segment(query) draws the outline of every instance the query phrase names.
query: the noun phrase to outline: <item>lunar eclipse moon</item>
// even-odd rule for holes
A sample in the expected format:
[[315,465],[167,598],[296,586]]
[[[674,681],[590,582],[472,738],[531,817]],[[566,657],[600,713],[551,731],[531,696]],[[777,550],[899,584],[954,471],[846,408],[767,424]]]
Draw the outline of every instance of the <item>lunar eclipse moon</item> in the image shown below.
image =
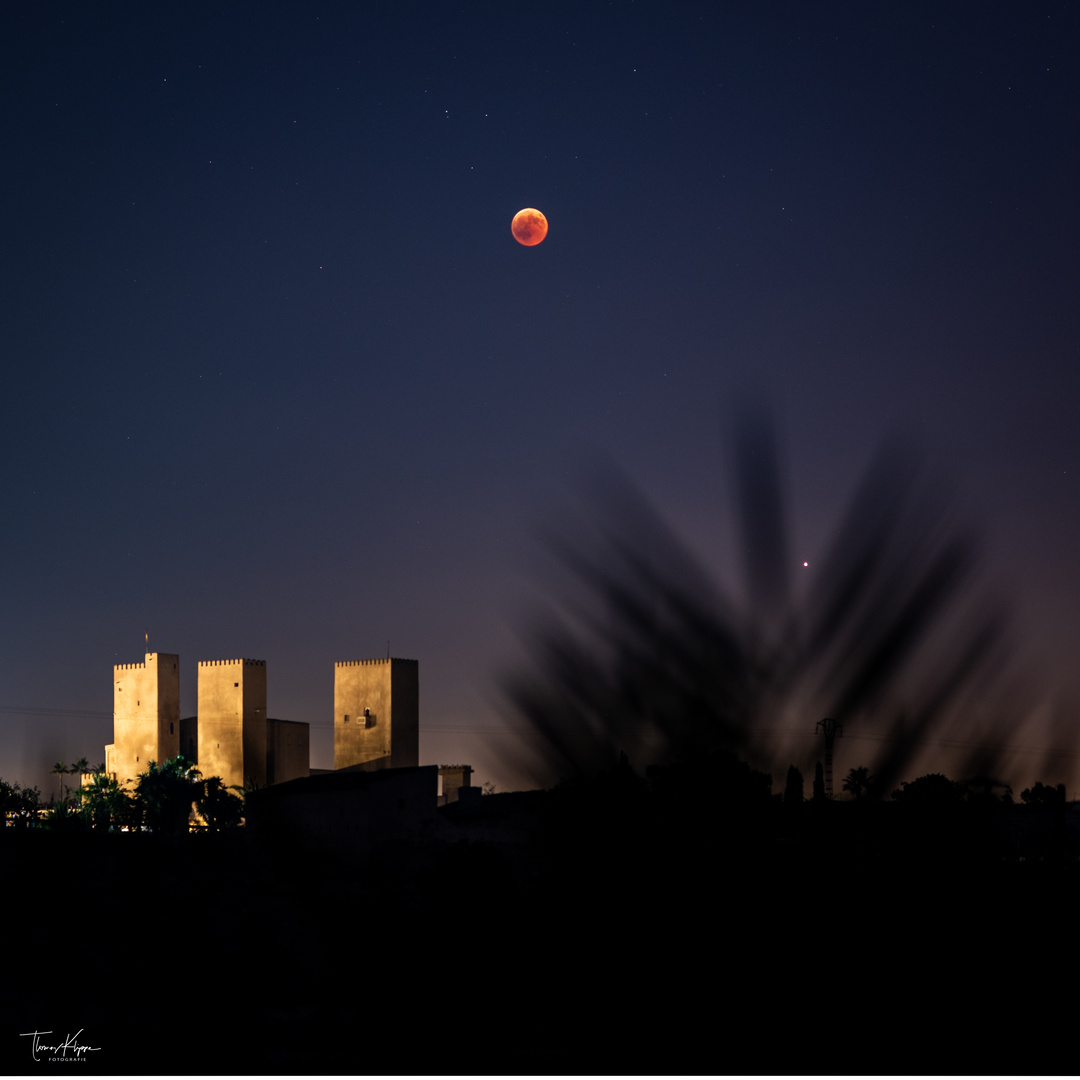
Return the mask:
[[527,208],[519,211],[513,218],[511,227],[513,235],[517,242],[525,246],[536,246],[544,240],[548,231],[548,225],[547,220],[541,212],[532,208]]

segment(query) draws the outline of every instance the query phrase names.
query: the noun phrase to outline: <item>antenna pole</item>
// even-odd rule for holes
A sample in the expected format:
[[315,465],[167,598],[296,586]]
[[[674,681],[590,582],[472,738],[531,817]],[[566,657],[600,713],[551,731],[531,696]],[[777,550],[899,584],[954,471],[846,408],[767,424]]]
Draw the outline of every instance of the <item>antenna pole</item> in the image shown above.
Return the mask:
[[833,794],[832,779],[833,750],[835,737],[842,736],[842,726],[833,719],[827,718],[816,723],[815,734],[820,729],[825,735],[825,757],[824,772],[826,796],[831,799]]

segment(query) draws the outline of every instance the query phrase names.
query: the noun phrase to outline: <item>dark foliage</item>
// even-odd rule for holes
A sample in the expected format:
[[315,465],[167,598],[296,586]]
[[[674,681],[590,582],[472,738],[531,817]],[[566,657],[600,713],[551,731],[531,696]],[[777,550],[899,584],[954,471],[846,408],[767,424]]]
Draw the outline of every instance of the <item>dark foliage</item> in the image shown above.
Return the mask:
[[912,781],[902,783],[900,788],[892,792],[892,798],[902,804],[929,807],[946,807],[958,805],[965,800],[967,793],[965,785],[950,780],[942,774],[927,774]]
[[868,797],[876,785],[876,778],[870,775],[869,768],[862,766],[850,770],[843,783],[843,790],[849,793],[853,799],[860,800]]
[[804,779],[802,773],[792,764],[788,770],[784,794],[785,805],[802,804],[804,797]]
[[153,761],[149,762],[148,770],[138,776],[135,787],[135,801],[144,824],[150,831],[173,835],[179,835],[188,831],[189,821],[194,804],[202,789],[201,779],[196,766],[181,755],[159,765]]
[[25,828],[37,821],[41,805],[41,794],[38,788],[22,788],[18,782],[11,784],[0,779],[0,809],[4,823],[17,828]]
[[202,781],[201,790],[196,801],[196,809],[206,829],[211,832],[218,832],[239,827],[243,819],[244,805],[243,799],[225,787],[221,778],[215,776]]
[[1035,804],[1053,807],[1065,805],[1066,795],[1064,784],[1052,787],[1041,782],[1036,782],[1031,789],[1024,789],[1021,793],[1021,799],[1026,804]]
[[533,631],[531,645],[537,667],[506,679],[507,692],[530,727],[540,780],[604,771],[625,751],[638,767],[726,750],[760,762],[772,761],[776,746],[765,734],[776,717],[794,705],[811,720],[827,714],[847,726],[875,716],[882,750],[871,764],[883,790],[888,791],[911,764],[926,733],[947,721],[961,697],[973,690],[1001,639],[1002,617],[984,603],[968,603],[976,562],[972,536],[953,525],[924,483],[913,456],[894,447],[882,452],[869,470],[804,597],[797,602],[790,580],[785,506],[773,433],[765,417],[751,414],[740,426],[733,455],[747,594],[743,606],[728,600],[626,481],[610,481],[603,494],[603,511],[592,535],[551,537],[551,545],[582,588],[561,613]]
[[89,785],[79,789],[77,793],[80,802],[82,819],[93,829],[103,829],[131,827],[138,823],[139,811],[133,798],[121,785],[102,770],[94,774]]

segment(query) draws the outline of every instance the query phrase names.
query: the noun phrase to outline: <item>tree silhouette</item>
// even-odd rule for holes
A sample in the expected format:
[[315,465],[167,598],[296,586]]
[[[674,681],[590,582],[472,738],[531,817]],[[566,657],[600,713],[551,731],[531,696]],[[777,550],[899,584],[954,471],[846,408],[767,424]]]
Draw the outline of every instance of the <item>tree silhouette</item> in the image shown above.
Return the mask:
[[929,808],[955,806],[963,802],[966,796],[966,785],[950,780],[942,774],[935,773],[918,777],[914,781],[901,783],[901,788],[892,792],[892,798],[902,804]]
[[16,827],[24,828],[37,819],[40,806],[40,792],[36,787],[24,789],[17,782],[12,785],[0,779],[0,822],[10,822]]
[[68,765],[61,761],[57,761],[49,772],[58,775],[59,781],[59,788],[58,801],[62,801],[64,788],[63,780],[63,776],[68,775],[70,770]]
[[201,790],[200,775],[196,766],[182,756],[165,761],[160,767],[153,761],[149,762],[147,771],[137,777],[135,788],[135,802],[144,823],[150,831],[176,835],[186,832],[193,805]]
[[1041,782],[1036,782],[1032,788],[1022,790],[1021,799],[1026,804],[1039,804],[1054,807],[1065,802],[1065,792],[1064,785],[1053,786],[1045,785]]
[[135,815],[135,806],[132,798],[118,781],[99,771],[94,774],[89,784],[79,789],[78,794],[84,818],[93,829],[115,828],[133,822]]
[[856,801],[860,801],[867,797],[874,784],[874,779],[866,766],[852,768],[843,782],[843,790],[849,792]]
[[792,764],[788,770],[784,795],[784,805],[797,805],[802,803],[804,798],[804,779],[802,773]]
[[225,786],[220,776],[213,776],[203,781],[201,792],[196,802],[196,808],[208,831],[217,832],[237,827],[241,824],[243,816],[244,800]]

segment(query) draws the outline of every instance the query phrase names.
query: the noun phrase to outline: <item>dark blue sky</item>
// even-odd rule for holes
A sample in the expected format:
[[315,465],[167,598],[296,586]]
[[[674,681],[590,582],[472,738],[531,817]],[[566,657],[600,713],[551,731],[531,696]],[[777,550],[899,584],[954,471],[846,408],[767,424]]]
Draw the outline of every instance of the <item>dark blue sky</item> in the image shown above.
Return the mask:
[[[0,304],[3,602],[0,624],[0,777],[46,787],[56,758],[101,760],[111,733],[111,664],[139,660],[147,627],[153,649],[181,654],[184,714],[194,712],[197,660],[246,656],[268,661],[269,714],[313,723],[313,766],[330,766],[333,662],[386,653],[420,660],[423,761],[471,761],[480,780],[515,786],[493,677],[516,653],[513,627],[544,594],[533,575],[537,530],[563,514],[599,458],[615,460],[718,573],[731,573],[726,424],[744,392],[766,393],[783,433],[798,561],[813,560],[873,450],[893,430],[909,434],[985,539],[987,568],[1015,598],[1018,658],[1034,671],[1044,711],[1072,699],[1080,637],[1080,426],[1077,422],[1080,261],[1079,16],[1073,3],[617,3],[542,6],[187,3],[164,10],[142,4],[10,3],[0,12],[4,233]],[[547,214],[550,236],[531,250],[512,241],[509,220],[525,205]]]

